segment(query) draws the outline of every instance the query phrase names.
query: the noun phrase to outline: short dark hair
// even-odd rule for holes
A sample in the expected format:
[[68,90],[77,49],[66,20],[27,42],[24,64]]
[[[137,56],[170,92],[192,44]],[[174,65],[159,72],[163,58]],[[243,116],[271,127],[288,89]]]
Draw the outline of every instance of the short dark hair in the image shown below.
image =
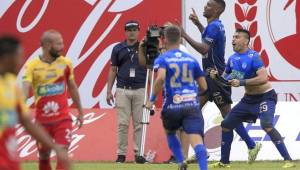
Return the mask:
[[241,28],[239,28],[235,30],[237,31],[235,32],[240,33],[244,33],[245,34],[247,39],[248,39],[248,43],[249,45],[251,34],[250,36],[250,32],[248,30]]
[[224,0],[214,0],[221,8],[220,14],[223,13],[226,7],[226,4]]
[[12,55],[16,54],[17,51],[20,46],[20,41],[18,39],[11,35],[4,35],[0,36],[0,58],[1,58],[7,55]]
[[167,26],[164,30],[164,35],[166,39],[167,39],[169,43],[174,44],[178,43],[179,42],[180,42],[181,35],[181,31],[180,31],[179,27],[171,25],[172,26]]

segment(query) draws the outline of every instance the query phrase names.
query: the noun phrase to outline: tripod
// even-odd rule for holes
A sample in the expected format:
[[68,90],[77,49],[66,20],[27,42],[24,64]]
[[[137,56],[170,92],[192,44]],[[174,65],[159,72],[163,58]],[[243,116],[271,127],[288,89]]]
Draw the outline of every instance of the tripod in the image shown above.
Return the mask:
[[[150,112],[154,112],[154,110],[149,110],[151,109],[146,108],[147,96],[148,88],[150,88],[150,95],[151,94],[152,94],[154,78],[154,71],[152,67],[148,67],[147,69],[146,80],[145,86],[144,99],[143,106],[142,119],[141,123],[142,125],[142,135],[140,149],[139,156],[144,156],[145,144],[146,137],[147,125],[149,124],[150,120]],[[151,78],[150,87],[149,86],[148,84],[150,72],[152,69]]]

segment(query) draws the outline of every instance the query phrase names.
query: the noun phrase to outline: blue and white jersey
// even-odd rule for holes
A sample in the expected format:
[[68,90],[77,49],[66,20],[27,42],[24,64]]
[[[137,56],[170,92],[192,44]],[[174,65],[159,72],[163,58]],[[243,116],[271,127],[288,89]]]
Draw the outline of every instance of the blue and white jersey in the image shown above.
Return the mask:
[[193,57],[186,53],[178,49],[174,49],[168,51],[161,55],[155,60],[154,65],[154,70],[157,70],[161,68],[166,70],[166,76],[164,88],[164,98],[163,109],[179,109],[183,107],[195,107],[193,106],[199,107],[198,92],[199,92],[198,87],[195,80],[201,76],[205,76],[198,63]]
[[243,53],[234,53],[228,60],[225,70],[226,75],[227,75],[226,79],[228,80],[233,79],[240,79],[238,80],[245,79],[249,79],[255,77],[256,75],[257,70],[258,70],[263,67],[264,67],[263,61],[261,59],[259,55],[256,51],[250,49]]
[[210,48],[208,52],[205,56],[204,55],[202,61],[203,69],[205,70],[208,68],[217,68],[218,72],[223,73],[225,68],[225,57],[224,59],[225,51],[226,39],[224,26],[223,25],[220,20],[216,19],[208,24],[204,31],[202,35],[202,41],[210,46]]

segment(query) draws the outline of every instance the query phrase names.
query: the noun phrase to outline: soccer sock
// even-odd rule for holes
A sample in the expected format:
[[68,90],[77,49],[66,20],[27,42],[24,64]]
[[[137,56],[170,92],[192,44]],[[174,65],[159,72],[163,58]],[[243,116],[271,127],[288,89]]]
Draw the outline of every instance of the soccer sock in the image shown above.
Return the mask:
[[59,160],[57,160],[56,170],[65,170],[65,169],[61,161]]
[[179,163],[183,163],[184,158],[183,155],[180,142],[179,141],[175,134],[168,134],[167,137],[169,147],[173,154],[173,155],[175,158],[178,164]]
[[207,164],[207,154],[205,146],[203,144],[200,144],[196,145],[194,149],[195,153],[199,168],[202,170],[206,170],[208,169]]
[[231,146],[233,139],[233,131],[231,130],[229,131],[222,131],[222,135],[221,152],[221,162],[225,164],[229,164],[229,160],[230,154]]
[[254,141],[248,134],[245,128],[241,122],[235,129],[235,130],[240,137],[244,140],[247,145],[248,149],[253,149],[256,145]]
[[281,136],[279,132],[274,128],[270,131],[266,133],[270,136],[270,137],[272,141],[281,155],[284,159],[285,160],[292,160],[283,141]]
[[39,160],[39,170],[51,170],[50,159],[51,158],[44,160]]

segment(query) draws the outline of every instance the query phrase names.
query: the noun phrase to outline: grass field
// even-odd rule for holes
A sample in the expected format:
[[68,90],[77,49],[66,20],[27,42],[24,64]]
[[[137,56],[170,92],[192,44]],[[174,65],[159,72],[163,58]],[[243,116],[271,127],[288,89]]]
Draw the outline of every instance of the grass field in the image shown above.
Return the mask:
[[[107,163],[100,163],[96,162],[90,163],[82,163],[78,162],[73,164],[73,170],[177,170],[177,165],[173,164],[146,164],[142,165],[130,163],[123,164]],[[233,162],[231,166],[231,168],[227,168],[227,169],[232,170],[279,170],[283,169],[281,167],[283,163],[282,161],[277,161],[279,162],[255,162],[254,164],[250,165],[244,162]],[[23,163],[22,166],[22,170],[37,170],[37,163],[35,162],[29,162],[27,163]],[[188,170],[198,170],[198,167],[194,164],[190,164]],[[295,168],[290,168],[290,170],[300,170],[300,160],[295,163],[297,164]]]

